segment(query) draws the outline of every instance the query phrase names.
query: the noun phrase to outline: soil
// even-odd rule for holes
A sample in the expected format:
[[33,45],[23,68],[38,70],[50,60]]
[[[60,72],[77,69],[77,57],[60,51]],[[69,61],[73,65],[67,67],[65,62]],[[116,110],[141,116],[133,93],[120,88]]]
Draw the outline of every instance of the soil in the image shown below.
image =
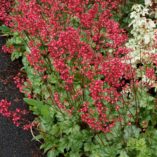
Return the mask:
[[[1,116],[0,117],[0,157],[44,157],[39,149],[39,144],[34,141],[32,141],[32,136],[30,132],[29,131],[25,131],[13,125],[12,122],[5,118]],[[25,109],[27,108],[27,106],[23,101],[23,96],[16,87],[16,86],[13,81],[13,77],[16,76],[16,75],[21,67],[21,65],[18,60],[14,62],[11,62],[10,57],[10,55],[2,52],[1,48],[5,41],[4,37],[0,37],[0,100],[2,99],[6,99],[12,103],[14,107],[13,108],[17,106],[20,108]],[[32,118],[32,114],[31,116],[27,118]]]

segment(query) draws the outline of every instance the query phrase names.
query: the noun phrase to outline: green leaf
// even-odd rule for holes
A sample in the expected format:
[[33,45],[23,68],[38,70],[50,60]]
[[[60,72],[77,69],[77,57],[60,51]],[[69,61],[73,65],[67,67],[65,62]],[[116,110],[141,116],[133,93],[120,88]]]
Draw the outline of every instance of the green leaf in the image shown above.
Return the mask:
[[22,56],[22,53],[17,51],[14,51],[11,55],[11,59],[13,62],[16,58],[17,59]]
[[50,111],[50,107],[42,102],[41,101],[32,99],[24,98],[24,101],[28,104],[32,106],[32,108],[31,108],[34,112],[36,114],[41,116],[41,118],[43,118],[47,123],[50,119],[51,121]]
[[65,137],[61,139],[60,140],[59,148],[58,148],[60,152],[64,153],[65,148],[67,152],[68,151],[70,150],[70,145],[71,147],[69,139],[66,137]]
[[122,150],[120,153],[120,156],[118,157],[129,157],[126,152],[126,151]]
[[34,106],[39,105],[43,105],[43,101],[42,103],[41,101],[32,99],[24,98],[24,101],[28,104]]
[[0,32],[1,30],[3,34],[6,35],[10,35],[11,31],[10,28],[4,25],[0,26]]
[[79,19],[77,17],[73,17],[72,19],[71,17],[71,23],[73,24],[74,28],[78,28],[80,24]]
[[135,126],[127,126],[124,131],[124,138],[126,141],[130,139],[128,138],[134,137],[138,138],[140,133],[140,129]]
[[70,153],[69,157],[80,157],[80,153],[78,152],[74,152]]
[[48,152],[47,157],[57,157],[58,153],[56,151],[52,150]]

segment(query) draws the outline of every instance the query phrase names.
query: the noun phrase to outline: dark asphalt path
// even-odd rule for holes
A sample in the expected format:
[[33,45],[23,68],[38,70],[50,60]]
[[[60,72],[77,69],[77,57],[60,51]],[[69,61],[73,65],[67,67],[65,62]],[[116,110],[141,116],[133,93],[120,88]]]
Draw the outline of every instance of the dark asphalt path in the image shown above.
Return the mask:
[[[39,149],[39,144],[37,147],[37,143],[32,141],[32,137],[30,133],[28,132],[23,131],[22,129],[18,128],[11,123],[13,122],[11,122],[5,118],[0,116],[0,157],[42,157],[41,153]],[[18,72],[18,70],[21,66],[18,61],[14,62],[11,62],[9,54],[2,53],[1,50],[1,46],[5,43],[4,38],[0,37],[0,100],[3,99],[7,99],[7,100],[12,102],[12,103],[15,107],[17,106],[22,108],[26,108],[26,105],[22,102],[23,98],[22,93],[21,95],[13,82],[13,78]]]

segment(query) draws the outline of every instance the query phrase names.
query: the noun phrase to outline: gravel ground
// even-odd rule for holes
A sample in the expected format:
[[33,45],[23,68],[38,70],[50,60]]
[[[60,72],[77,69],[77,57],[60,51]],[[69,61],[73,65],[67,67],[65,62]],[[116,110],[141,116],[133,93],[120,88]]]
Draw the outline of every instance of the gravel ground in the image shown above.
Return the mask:
[[[41,152],[39,149],[39,144],[34,141],[32,141],[32,137],[30,133],[28,132],[23,131],[22,129],[18,128],[11,123],[13,122],[11,122],[5,118],[0,116],[0,157],[42,157]],[[21,108],[26,108],[26,106],[23,101],[23,97],[22,95],[16,87],[13,81],[13,77],[17,74],[19,69],[21,66],[19,62],[20,61],[11,62],[10,58],[10,54],[2,53],[1,46],[5,43],[5,39],[2,37],[0,37],[0,100],[2,99],[6,99],[12,103],[15,107],[17,106]],[[29,118],[33,117],[31,116],[31,114]]]

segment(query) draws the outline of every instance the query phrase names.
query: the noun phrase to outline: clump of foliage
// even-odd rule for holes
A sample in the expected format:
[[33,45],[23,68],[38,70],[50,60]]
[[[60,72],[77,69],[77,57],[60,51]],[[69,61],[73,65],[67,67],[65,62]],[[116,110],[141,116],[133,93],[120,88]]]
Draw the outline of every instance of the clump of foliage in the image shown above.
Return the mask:
[[156,38],[155,31],[156,25],[149,13],[151,12],[154,17],[154,13],[150,3],[145,5],[134,5],[132,9],[130,26],[132,26],[131,34],[132,38],[128,38],[126,33],[114,19],[113,13],[118,11],[121,1],[87,0],[23,0],[15,1],[10,20],[11,27],[1,26],[0,29],[12,37],[7,43],[5,50],[11,53],[12,60],[22,57],[23,67],[15,80],[20,91],[26,95],[25,102],[30,105],[30,109],[36,116],[34,123],[40,134],[33,138],[39,141],[44,141],[40,146],[49,157],[65,156],[70,157],[129,157],[144,157],[155,156],[157,152],[156,147],[156,120],[157,116],[156,95],[150,94],[150,90],[156,88]]

